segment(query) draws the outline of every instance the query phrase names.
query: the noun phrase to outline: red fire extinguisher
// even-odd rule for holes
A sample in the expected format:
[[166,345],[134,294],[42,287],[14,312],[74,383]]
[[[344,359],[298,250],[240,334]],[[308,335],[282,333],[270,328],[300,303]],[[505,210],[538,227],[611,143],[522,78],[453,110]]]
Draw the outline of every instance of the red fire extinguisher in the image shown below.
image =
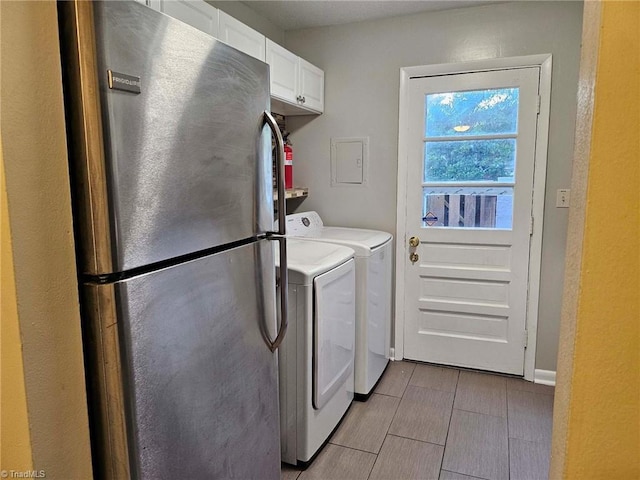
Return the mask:
[[285,189],[293,189],[293,152],[292,148],[291,143],[287,136],[285,139],[284,151],[285,159],[284,157],[285,179]]

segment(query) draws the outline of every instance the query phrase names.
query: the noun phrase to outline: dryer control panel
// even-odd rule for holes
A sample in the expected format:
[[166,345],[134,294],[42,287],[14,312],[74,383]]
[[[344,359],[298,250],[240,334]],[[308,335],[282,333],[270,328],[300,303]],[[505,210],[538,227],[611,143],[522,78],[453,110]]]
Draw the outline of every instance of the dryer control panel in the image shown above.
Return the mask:
[[308,212],[304,212],[288,215],[286,218],[286,229],[287,235],[295,237],[315,237],[319,236],[323,227],[323,223],[318,213],[314,211],[310,211]]

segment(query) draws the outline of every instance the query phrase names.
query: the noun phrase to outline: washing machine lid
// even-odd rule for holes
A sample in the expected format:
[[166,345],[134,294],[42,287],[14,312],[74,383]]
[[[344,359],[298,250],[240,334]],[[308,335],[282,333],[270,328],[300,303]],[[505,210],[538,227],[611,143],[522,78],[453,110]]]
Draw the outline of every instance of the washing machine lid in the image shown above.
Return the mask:
[[[287,260],[289,276],[289,283],[303,285],[310,285],[315,277],[330,270],[354,257],[355,253],[353,249],[340,245],[331,243],[317,242],[287,238]],[[279,269],[279,253],[276,248],[276,265]]]
[[358,256],[369,256],[372,250],[386,243],[392,238],[391,234],[381,231],[340,227],[327,227],[325,226],[317,237],[314,237],[315,240],[340,244],[353,248]]
[[289,236],[298,237],[310,240],[314,240],[345,245],[355,250],[357,256],[369,256],[372,250],[386,243],[392,239],[392,235],[383,231],[344,227],[337,227],[325,226],[318,213],[314,211],[310,211],[287,215],[287,232]]

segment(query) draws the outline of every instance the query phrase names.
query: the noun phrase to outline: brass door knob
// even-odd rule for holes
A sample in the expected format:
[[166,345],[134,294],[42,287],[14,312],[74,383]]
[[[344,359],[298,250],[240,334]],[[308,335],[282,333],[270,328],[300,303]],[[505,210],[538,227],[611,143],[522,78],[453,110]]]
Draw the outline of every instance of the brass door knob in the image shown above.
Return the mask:
[[409,246],[414,248],[418,246],[420,242],[420,240],[418,237],[414,236],[412,236],[409,240]]

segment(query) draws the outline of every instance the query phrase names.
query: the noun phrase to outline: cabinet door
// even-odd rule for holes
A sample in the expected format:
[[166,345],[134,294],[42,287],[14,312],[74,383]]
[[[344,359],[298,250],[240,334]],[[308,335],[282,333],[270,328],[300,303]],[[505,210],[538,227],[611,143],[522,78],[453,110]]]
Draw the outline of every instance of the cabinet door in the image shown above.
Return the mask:
[[324,71],[303,59],[299,57],[299,79],[298,96],[301,97],[299,102],[303,107],[314,110],[319,112],[323,112],[324,102]]
[[192,26],[215,37],[218,37],[218,9],[208,4],[203,0],[150,0],[150,6],[155,9]]
[[262,61],[265,61],[265,36],[232,17],[224,12],[220,10],[219,19],[218,38],[233,47],[245,53]]
[[296,100],[298,84],[298,57],[284,48],[268,39],[266,39],[266,60],[270,67],[270,74],[271,96],[284,100],[291,103],[297,103]]

